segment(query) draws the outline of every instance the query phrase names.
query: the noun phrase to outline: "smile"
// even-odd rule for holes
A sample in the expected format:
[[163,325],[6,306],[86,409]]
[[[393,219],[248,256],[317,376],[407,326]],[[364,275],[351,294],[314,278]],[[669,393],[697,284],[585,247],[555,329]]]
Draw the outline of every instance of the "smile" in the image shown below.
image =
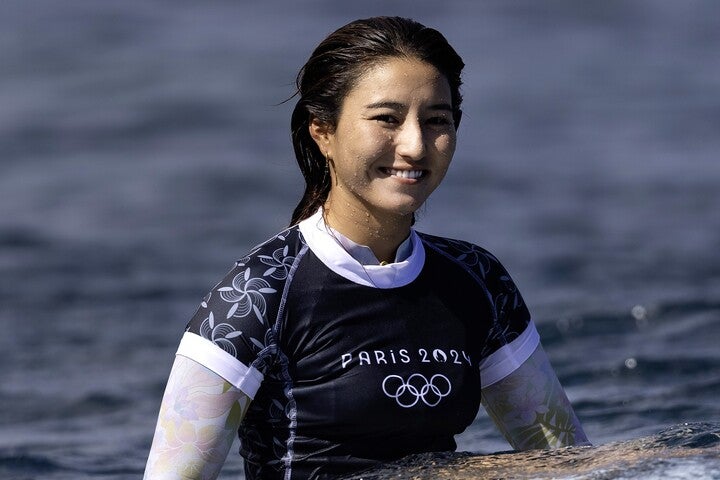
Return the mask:
[[382,168],[383,171],[391,176],[410,179],[417,179],[423,176],[425,172],[422,170],[399,170],[387,168]]

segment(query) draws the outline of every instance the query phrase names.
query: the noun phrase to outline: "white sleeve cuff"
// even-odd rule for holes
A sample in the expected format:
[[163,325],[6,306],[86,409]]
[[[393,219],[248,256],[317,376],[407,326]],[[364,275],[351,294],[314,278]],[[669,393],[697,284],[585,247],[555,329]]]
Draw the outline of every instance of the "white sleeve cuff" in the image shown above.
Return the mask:
[[247,395],[253,400],[264,378],[263,374],[252,366],[249,367],[210,341],[194,333],[185,332],[182,338],[176,354],[192,359],[220,376]]
[[521,335],[509,343],[501,347],[486,358],[480,364],[480,371],[482,388],[485,388],[505,378],[517,369],[530,357],[540,344],[540,337],[533,322],[531,320]]

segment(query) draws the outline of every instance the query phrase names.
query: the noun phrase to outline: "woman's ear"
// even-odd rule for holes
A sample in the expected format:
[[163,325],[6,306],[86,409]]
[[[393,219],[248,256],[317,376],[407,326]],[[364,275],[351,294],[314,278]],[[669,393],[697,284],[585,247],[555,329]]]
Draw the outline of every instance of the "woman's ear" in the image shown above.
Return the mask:
[[322,154],[326,157],[332,157],[330,149],[333,130],[329,124],[321,121],[316,117],[311,117],[308,128],[310,135],[316,143]]

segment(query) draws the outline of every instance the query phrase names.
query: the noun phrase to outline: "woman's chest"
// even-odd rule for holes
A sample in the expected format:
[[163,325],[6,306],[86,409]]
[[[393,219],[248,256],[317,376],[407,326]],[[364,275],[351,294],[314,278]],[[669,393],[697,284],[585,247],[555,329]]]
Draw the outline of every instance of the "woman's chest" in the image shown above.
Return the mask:
[[287,367],[296,409],[297,428],[308,436],[314,434],[340,438],[348,436],[369,438],[377,436],[404,437],[421,433],[425,435],[450,435],[461,432],[475,417],[480,402],[480,384],[478,364],[481,339],[482,312],[470,312],[473,301],[461,306],[457,297],[445,295],[423,284],[417,284],[410,288],[387,290],[372,289],[341,282],[337,284],[327,284],[313,293],[303,292],[303,300],[297,298],[289,312],[279,339],[279,347],[287,358]]

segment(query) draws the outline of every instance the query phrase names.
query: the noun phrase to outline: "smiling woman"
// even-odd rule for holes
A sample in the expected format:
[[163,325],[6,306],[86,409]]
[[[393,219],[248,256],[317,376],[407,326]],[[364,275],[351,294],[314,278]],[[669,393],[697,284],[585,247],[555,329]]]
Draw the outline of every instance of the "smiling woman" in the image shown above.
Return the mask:
[[188,325],[169,378],[146,470],[146,478],[216,478],[225,459],[235,431],[239,431],[247,478],[332,478],[372,467],[414,453],[455,450],[454,437],[474,420],[481,401],[513,447],[526,449],[577,444],[588,441],[544,353],[526,305],[506,270],[490,252],[470,243],[422,234],[413,228],[415,212],[441,182],[452,160],[461,113],[460,76],[464,63],[440,33],[408,19],[383,17],[356,21],[337,30],[319,45],[298,76],[299,99],[292,117],[292,136],[297,160],[306,181],[306,191],[294,213],[290,227],[253,249],[211,290]]
[[[408,236],[413,213],[421,206],[443,179],[455,149],[456,132],[453,120],[450,88],[446,79],[435,67],[422,61],[394,57],[379,63],[362,76],[343,100],[337,125],[330,125],[313,118],[310,127],[311,135],[328,160],[333,185],[324,206],[326,223],[358,243],[369,246],[381,261],[393,261],[396,245]],[[356,219],[363,217],[366,222],[358,223]]]

